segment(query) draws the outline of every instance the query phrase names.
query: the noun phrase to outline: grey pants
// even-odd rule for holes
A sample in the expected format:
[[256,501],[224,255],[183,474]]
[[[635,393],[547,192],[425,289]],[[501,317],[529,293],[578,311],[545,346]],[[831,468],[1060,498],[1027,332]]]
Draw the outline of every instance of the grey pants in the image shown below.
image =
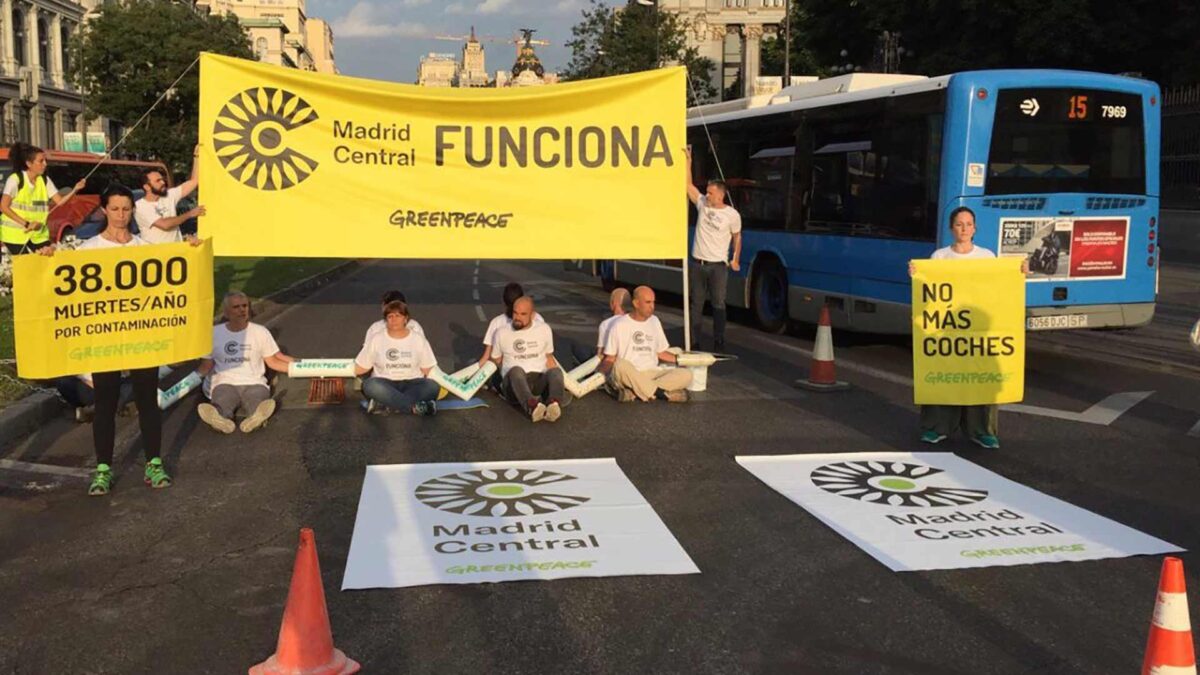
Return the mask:
[[716,344],[724,344],[726,313],[725,303],[727,290],[728,268],[724,263],[711,263],[701,264],[693,259],[689,264],[689,278],[691,334],[693,345],[698,344],[703,315],[703,309],[707,299],[713,307],[713,333]]
[[555,368],[539,373],[526,373],[521,367],[514,367],[509,370],[504,379],[504,387],[528,414],[531,410],[529,401],[534,399],[546,403],[555,400],[559,401],[561,405],[565,405],[565,396],[563,372],[560,368]]
[[254,412],[258,405],[270,398],[270,388],[262,385],[235,385],[223,384],[215,387],[211,393],[210,400],[224,418],[233,420],[236,413],[240,412],[243,417],[249,416]]
[[951,406],[947,405],[921,405],[920,410],[920,427],[922,431],[932,431],[951,437],[961,428],[969,438],[984,435],[998,436],[998,405]]

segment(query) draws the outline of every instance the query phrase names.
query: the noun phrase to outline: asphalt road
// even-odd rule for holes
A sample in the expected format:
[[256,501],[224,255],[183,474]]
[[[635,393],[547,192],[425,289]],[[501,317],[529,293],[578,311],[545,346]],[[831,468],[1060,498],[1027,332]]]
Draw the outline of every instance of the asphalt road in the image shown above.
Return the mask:
[[[60,419],[0,457],[38,466],[0,473],[0,673],[241,673],[273,652],[300,526],[315,528],[335,643],[372,673],[1129,673],[1140,667],[1161,560],[1151,557],[921,573],[894,573],[736,465],[734,455],[929,450],[917,442],[907,346],[896,339],[836,335],[839,376],[854,385],[848,393],[816,394],[795,389],[792,380],[805,374],[811,342],[803,336],[771,336],[737,324],[730,329],[731,350],[742,358],[710,370],[708,391],[688,405],[622,405],[597,393],[568,408],[560,423],[533,426],[489,394],[491,408],[443,413],[432,419],[362,415],[355,399],[340,407],[306,407],[302,383],[281,382],[284,405],[268,428],[251,436],[215,434],[196,419],[194,395],[166,416],[165,456],[177,484],[164,492],[143,488],[133,424],[125,420],[116,487],[108,499],[87,499],[81,469],[91,464],[90,428]],[[614,457],[702,571],[702,575],[625,577],[339,592],[366,464],[575,458]],[[1040,343],[1028,360],[1026,404],[1042,414],[1002,413],[1000,451],[983,451],[960,440],[939,445],[1009,478],[1191,550],[1200,545],[1200,438],[1187,435],[1200,418],[1199,380],[1193,369],[1148,369],[1103,354]],[[478,356],[485,321],[498,312],[502,284],[520,280],[555,330],[559,356],[590,350],[606,298],[594,281],[547,263],[483,262],[409,262],[371,262],[275,318],[271,328],[286,351],[301,357],[352,357],[388,286],[405,290],[443,365],[464,365]],[[1121,392],[1154,392],[1108,425],[1064,419]],[[660,312],[674,341],[681,337],[681,318],[668,297]],[[1200,559],[1184,553],[1191,588],[1200,590]],[[1178,349],[1170,357],[1194,367],[1200,355]]]

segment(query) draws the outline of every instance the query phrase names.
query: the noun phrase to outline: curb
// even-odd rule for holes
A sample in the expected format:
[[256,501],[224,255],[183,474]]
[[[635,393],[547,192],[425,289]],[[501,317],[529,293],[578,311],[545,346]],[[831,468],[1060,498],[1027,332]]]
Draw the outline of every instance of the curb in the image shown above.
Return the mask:
[[[13,443],[29,434],[63,412],[67,406],[56,394],[45,391],[36,391],[0,411],[0,449],[6,449]],[[304,279],[255,301],[262,309],[253,317],[257,322],[262,323],[285,310],[285,303],[307,296],[327,284],[357,269],[361,263],[357,260],[348,260],[329,269]]]

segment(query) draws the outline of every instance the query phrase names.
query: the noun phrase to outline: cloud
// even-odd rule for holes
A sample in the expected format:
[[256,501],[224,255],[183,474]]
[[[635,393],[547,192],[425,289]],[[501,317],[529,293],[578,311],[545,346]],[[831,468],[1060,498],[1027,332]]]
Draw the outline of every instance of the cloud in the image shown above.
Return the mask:
[[[361,0],[355,4],[346,15],[333,21],[332,26],[335,36],[341,38],[385,37],[394,36],[420,36],[430,32],[424,24],[411,22],[388,23],[381,17],[374,3]],[[424,4],[430,0],[403,0],[402,4],[406,6]]]
[[512,4],[512,0],[485,0],[474,10],[481,14],[494,14],[506,10]]
[[561,0],[553,6],[552,12],[558,14],[566,14],[575,13],[583,9],[583,0]]
[[468,10],[462,2],[454,2],[445,6],[444,11],[446,14],[455,15],[464,15],[468,13]]

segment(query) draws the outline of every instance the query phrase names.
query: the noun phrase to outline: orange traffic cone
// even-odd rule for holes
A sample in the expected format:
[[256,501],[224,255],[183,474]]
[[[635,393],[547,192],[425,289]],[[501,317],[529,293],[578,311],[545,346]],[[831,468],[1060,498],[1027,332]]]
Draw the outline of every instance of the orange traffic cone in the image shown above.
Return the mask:
[[1197,670],[1186,596],[1183,566],[1181,559],[1167,556],[1164,561],[1141,675],[1197,675]]
[[302,528],[291,583],[275,654],[265,661],[249,669],[249,675],[348,675],[359,672],[361,666],[334,647],[331,632],[313,533],[310,528]]
[[824,392],[847,390],[850,384],[836,380],[831,324],[828,306],[822,306],[818,324],[811,369],[807,380],[796,380],[795,385],[808,390]]

